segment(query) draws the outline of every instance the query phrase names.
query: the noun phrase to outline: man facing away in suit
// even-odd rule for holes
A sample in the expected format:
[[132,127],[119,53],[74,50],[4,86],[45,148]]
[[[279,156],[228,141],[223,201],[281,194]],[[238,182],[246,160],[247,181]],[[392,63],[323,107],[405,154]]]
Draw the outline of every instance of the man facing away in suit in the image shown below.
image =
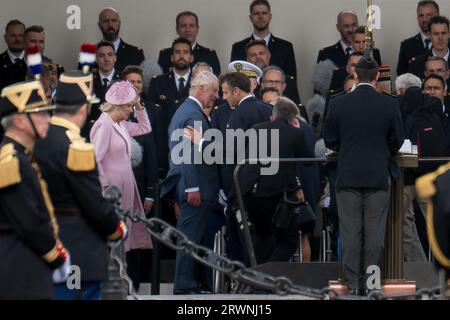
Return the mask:
[[[203,111],[204,107],[211,107],[218,98],[218,78],[210,72],[204,71],[196,75],[191,84],[190,95],[177,110],[173,116],[169,126],[170,168],[163,185],[161,193],[162,197],[175,188],[180,209],[180,216],[177,223],[177,229],[187,236],[189,240],[200,245],[204,240],[213,205],[218,199],[219,185],[218,170],[215,164],[206,164],[203,158],[197,164],[198,154],[202,150],[183,137],[183,129],[189,126],[198,127],[194,122],[201,122],[202,130],[207,131],[210,127],[209,121]],[[197,274],[198,264],[183,252],[177,252],[174,286],[174,294],[192,294],[201,293],[201,288],[209,287],[211,279],[200,279]]]
[[384,241],[390,194],[390,185],[388,165],[390,157],[400,149],[404,139],[403,125],[397,100],[390,96],[377,92],[375,86],[379,76],[378,66],[374,59],[365,56],[356,64],[354,75],[357,82],[357,87],[353,92],[331,99],[327,117],[325,121],[324,136],[325,145],[329,148],[338,152],[336,194],[338,209],[343,271],[343,276],[348,282],[349,289],[354,292],[365,289],[367,277],[366,271],[369,266],[379,265],[384,246]]

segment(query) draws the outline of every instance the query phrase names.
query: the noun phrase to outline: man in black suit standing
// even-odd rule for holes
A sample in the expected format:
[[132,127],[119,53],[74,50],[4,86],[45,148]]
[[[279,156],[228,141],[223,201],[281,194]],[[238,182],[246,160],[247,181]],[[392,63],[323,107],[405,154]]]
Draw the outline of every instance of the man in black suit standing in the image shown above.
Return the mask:
[[367,267],[373,265],[379,265],[383,249],[390,194],[390,184],[388,166],[389,158],[400,149],[404,139],[403,125],[397,100],[387,95],[377,92],[375,86],[379,75],[377,63],[371,57],[363,57],[356,66],[354,74],[357,81],[357,87],[353,92],[331,99],[327,117],[325,121],[324,134],[325,145],[330,149],[338,152],[337,181],[336,187],[342,254],[343,274],[348,283],[349,289],[353,291],[365,289],[366,273]]
[[[191,67],[198,62],[204,62],[211,66],[215,75],[218,76],[220,73],[220,63],[216,51],[202,46],[197,43],[197,37],[199,29],[198,16],[194,12],[188,11],[183,11],[176,16],[176,31],[179,37],[188,39],[190,41],[194,58]],[[172,64],[171,59],[171,48],[161,49],[159,54],[158,63],[165,74],[171,71]]]
[[425,72],[424,70],[425,77],[427,77],[432,74],[435,74],[440,76],[446,81],[447,85],[447,96],[450,97],[450,72],[448,63],[446,62],[444,58],[434,56],[428,58],[425,65]]
[[435,1],[429,0],[419,1],[417,8],[417,18],[420,32],[414,36],[404,40],[401,43],[397,67],[397,76],[408,72],[408,67],[411,59],[415,58],[427,53],[428,50],[431,49],[431,41],[428,34],[428,23],[431,18],[439,15],[439,5]]
[[25,60],[24,43],[23,38],[25,29],[25,25],[19,20],[11,20],[6,24],[4,39],[8,48],[0,55],[0,90],[4,87],[24,80],[27,69],[27,66]]
[[431,42],[432,48],[422,55],[416,58],[412,58],[409,64],[408,71],[410,73],[412,73],[422,79],[426,76],[424,74],[426,62],[428,58],[433,56],[442,57],[446,62],[448,66],[450,62],[449,55],[450,55],[449,40],[449,21],[446,17],[442,16],[436,16],[430,19],[428,27],[429,30],[428,35]]
[[103,40],[113,43],[117,59],[115,66],[116,71],[119,73],[128,65],[140,65],[145,58],[143,50],[132,45],[125,43],[119,36],[121,22],[118,11],[110,7],[102,10],[99,15],[98,26],[103,36]]
[[246,60],[246,44],[252,40],[264,40],[271,54],[270,65],[275,65],[283,69],[286,75],[295,79],[297,78],[297,70],[294,52],[292,44],[287,41],[272,35],[269,29],[269,25],[272,17],[270,3],[266,0],[254,0],[250,6],[250,13],[249,18],[253,25],[253,33],[251,36],[233,44],[231,54],[231,61],[242,60]]
[[351,11],[343,11],[338,14],[336,27],[340,34],[342,38],[335,44],[324,48],[320,50],[318,55],[317,62],[323,61],[328,59],[332,61],[337,67],[341,67],[346,65],[347,61],[347,57],[353,52],[353,48],[351,46],[354,29],[358,27],[358,19],[355,13]]
[[154,113],[155,120],[152,122],[157,148],[160,152],[158,154],[158,165],[160,178],[163,179],[167,173],[169,165],[168,160],[168,155],[169,151],[168,144],[169,139],[167,130],[172,117],[177,109],[189,95],[189,91],[191,76],[191,71],[190,66],[193,60],[192,49],[190,41],[184,38],[179,38],[174,40],[171,50],[172,71],[161,75],[155,76],[150,83],[148,97],[148,102],[160,105]]
[[111,84],[119,79],[119,76],[114,67],[116,60],[116,56],[112,42],[102,41],[96,45],[96,60],[97,68],[93,75],[93,91],[96,97],[99,101],[96,103],[92,104],[91,109],[86,122],[81,131],[81,135],[87,139],[89,139],[89,134],[94,122],[98,119],[101,114],[99,107],[105,100],[105,95],[107,90]]

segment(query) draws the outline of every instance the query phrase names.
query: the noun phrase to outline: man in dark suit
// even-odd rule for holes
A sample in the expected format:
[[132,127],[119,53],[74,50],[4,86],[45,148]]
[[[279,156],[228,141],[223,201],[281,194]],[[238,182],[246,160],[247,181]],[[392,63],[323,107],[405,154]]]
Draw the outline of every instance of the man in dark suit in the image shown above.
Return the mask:
[[317,59],[317,63],[328,59],[332,61],[337,67],[341,67],[346,65],[347,61],[347,57],[352,53],[352,49],[351,45],[353,33],[356,27],[358,27],[358,21],[357,17],[355,13],[351,11],[343,11],[338,14],[336,27],[339,32],[342,38],[335,44],[320,50]]
[[[240,176],[241,188],[248,211],[249,217],[254,226],[254,244],[255,254],[258,264],[270,261],[287,262],[298,247],[299,243],[298,231],[300,227],[292,221],[287,229],[277,228],[272,221],[277,206],[284,194],[297,200],[303,200],[298,192],[301,188],[296,170],[297,164],[279,164],[277,172],[273,175],[264,175],[261,164],[243,166]],[[247,146],[247,153],[262,156],[261,150],[257,150],[261,139],[265,139],[267,146],[267,154],[275,158],[294,158],[313,157],[314,155],[307,146],[303,129],[294,127],[294,123],[299,114],[297,106],[287,98],[279,97],[272,108],[272,121],[256,124],[251,130],[255,130],[257,141],[251,141]],[[277,131],[279,135],[277,141],[272,141],[272,130]],[[250,148],[257,148],[251,152]],[[270,146],[276,146],[275,150]]]
[[119,79],[119,75],[114,66],[117,58],[115,53],[113,44],[111,42],[101,41],[96,45],[96,70],[93,75],[93,91],[98,101],[98,102],[91,105],[91,109],[86,122],[83,127],[81,133],[82,136],[89,140],[90,135],[89,134],[94,123],[99,117],[101,115],[100,106],[105,100],[105,95],[107,90],[111,84]]
[[172,117],[176,110],[189,94],[189,90],[191,77],[191,71],[190,66],[193,60],[192,49],[189,39],[179,38],[174,40],[172,47],[172,52],[171,59],[173,67],[171,72],[156,76],[150,82],[148,97],[149,102],[159,105],[155,113],[154,130],[157,148],[161,151],[158,154],[158,165],[160,178],[163,179],[167,173],[168,167],[168,152],[169,154],[168,143],[169,139],[167,130]]
[[[64,282],[69,274],[71,262],[69,253],[59,238],[58,231],[58,226],[47,190],[41,176],[39,167],[32,159],[32,151],[36,141],[47,136],[50,119],[48,111],[54,109],[46,100],[43,87],[39,81],[29,81],[6,87],[2,91],[0,105],[0,115],[1,123],[6,133],[0,144],[0,173],[0,245],[0,299],[52,299],[54,295],[53,282]],[[24,101],[17,100],[17,96],[26,97]]]
[[331,100],[327,117],[325,121],[324,134],[325,145],[330,149],[338,152],[337,181],[336,186],[342,254],[343,274],[351,291],[362,290],[366,288],[367,268],[372,265],[379,265],[384,245],[384,240],[390,196],[390,188],[388,164],[389,158],[399,150],[404,140],[403,125],[397,100],[389,96],[376,91],[375,86],[379,75],[377,63],[371,57],[363,57],[355,67],[355,77],[358,83],[356,88],[353,92],[342,95]]
[[[216,51],[202,46],[197,43],[197,37],[199,29],[198,17],[194,12],[188,11],[183,11],[176,16],[176,31],[179,37],[188,39],[192,46],[193,57],[194,57],[191,67],[198,62],[205,62],[212,67],[214,74],[219,75],[220,73],[220,63]],[[170,73],[172,65],[171,58],[171,48],[161,49],[159,54],[158,63],[162,68],[164,73]]]
[[[213,164],[207,165],[198,146],[183,138],[183,129],[189,126],[196,128],[200,125],[205,132],[210,128],[210,124],[202,109],[213,106],[215,101],[218,97],[218,79],[210,72],[205,71],[199,73],[192,81],[190,95],[176,111],[170,123],[169,130],[171,136],[170,147],[171,153],[174,152],[170,158],[170,169],[162,187],[161,195],[163,196],[175,188],[177,193],[180,210],[180,215],[177,225],[177,229],[186,235],[189,240],[200,245],[204,239],[209,220],[214,203],[218,201],[219,183],[217,167]],[[207,287],[211,285],[211,279],[199,279],[196,273],[197,263],[181,251],[177,252],[174,286],[174,294],[190,294],[199,293],[202,286]],[[184,147],[180,150],[180,146]]]
[[431,41],[428,34],[428,25],[430,18],[439,15],[439,6],[434,0],[427,0],[418,2],[417,9],[417,18],[420,31],[418,34],[402,41],[400,47],[397,68],[397,76],[407,72],[411,60],[427,53],[428,50],[431,49]]
[[0,56],[0,91],[3,87],[25,80],[27,70],[27,66],[25,60],[24,43],[23,38],[25,29],[25,25],[19,20],[11,20],[6,24],[4,37],[7,47],[7,48]]
[[[262,70],[264,70],[269,67],[269,62],[271,58],[271,54],[266,45],[265,41],[261,40],[253,40],[246,44],[247,61],[257,66]],[[300,97],[298,92],[297,83],[294,77],[290,76],[286,77],[284,71],[280,68],[284,78],[284,89],[280,93],[294,101],[296,104],[300,104]]]
[[115,66],[115,68],[119,74],[127,65],[140,65],[145,59],[144,53],[142,49],[126,43],[119,37],[121,22],[118,11],[112,8],[105,8],[100,12],[99,17],[98,26],[103,36],[103,40],[113,43],[117,59]]
[[444,58],[448,66],[450,66],[450,61],[449,54],[450,56],[449,37],[449,21],[446,17],[442,16],[436,16],[430,19],[428,27],[429,30],[428,35],[431,41],[432,49],[427,51],[425,54],[416,58],[412,58],[409,63],[408,72],[412,73],[422,79],[425,77],[424,71],[427,59],[432,56],[435,56]]
[[49,191],[60,227],[60,236],[71,253],[73,263],[81,268],[81,290],[68,289],[66,282],[55,286],[55,299],[83,299],[96,300],[100,299],[100,283],[108,278],[108,258],[107,241],[110,246],[115,247],[126,237],[127,227],[117,216],[114,205],[106,201],[103,196],[95,161],[93,145],[84,142],[80,134],[80,129],[86,121],[91,92],[83,90],[86,83],[92,82],[92,75],[79,72],[61,74],[55,98],[56,108],[50,123],[49,133],[46,138],[37,143],[35,149],[35,157],[42,170],[42,174],[48,184]]
[[251,36],[233,44],[232,48],[230,61],[242,60],[246,60],[246,44],[253,40],[264,40],[271,54],[270,61],[270,65],[275,65],[283,69],[287,77],[292,77],[297,80],[297,70],[294,52],[292,44],[287,41],[272,35],[269,29],[269,25],[272,17],[270,3],[266,0],[254,0],[250,6],[250,13],[249,18],[253,25],[253,33]]

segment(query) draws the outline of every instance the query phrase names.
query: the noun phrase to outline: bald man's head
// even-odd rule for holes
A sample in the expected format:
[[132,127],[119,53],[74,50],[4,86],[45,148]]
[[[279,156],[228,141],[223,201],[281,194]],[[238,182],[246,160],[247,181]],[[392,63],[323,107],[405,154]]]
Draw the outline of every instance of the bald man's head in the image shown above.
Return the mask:
[[356,27],[358,27],[358,21],[357,17],[355,13],[351,11],[343,11],[338,14],[336,27],[339,32],[341,36],[342,41],[343,41],[349,46],[350,46],[352,39],[353,32]]
[[120,29],[121,23],[118,11],[112,8],[105,8],[100,12],[99,17],[98,25],[103,35],[103,39],[109,41],[114,42],[119,36]]

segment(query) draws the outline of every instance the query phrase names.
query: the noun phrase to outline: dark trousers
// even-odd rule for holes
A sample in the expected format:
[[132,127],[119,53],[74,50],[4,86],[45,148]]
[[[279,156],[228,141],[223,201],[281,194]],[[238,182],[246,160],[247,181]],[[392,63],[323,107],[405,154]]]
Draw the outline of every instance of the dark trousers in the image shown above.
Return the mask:
[[244,200],[246,205],[249,217],[254,227],[254,231],[252,237],[254,245],[255,255],[258,265],[269,261],[274,262],[288,262],[299,246],[299,232],[298,227],[292,225],[287,229],[281,229],[275,228],[272,222],[273,215],[278,204],[281,198],[281,194],[265,197],[257,197],[253,195],[246,196]]
[[135,290],[138,291],[141,283],[147,283],[151,282],[152,253],[152,249],[134,249],[127,252],[126,251],[127,272],[133,283]]
[[[177,225],[177,229],[185,235],[186,235],[188,239],[198,245],[203,245],[206,239],[207,229],[209,225],[213,210],[213,203],[202,199],[201,207],[195,208],[189,205],[184,195],[184,190],[179,190],[179,194],[180,216]],[[174,286],[174,291],[189,289],[198,289],[200,283],[211,283],[211,279],[201,279],[199,275],[199,264],[193,259],[183,252],[177,250],[176,259],[176,264]]]
[[351,188],[338,190],[336,194],[338,209],[341,246],[342,268],[344,278],[348,281],[348,285],[351,290],[358,289],[364,289],[367,277],[367,267],[380,264],[381,256],[383,252],[390,195],[390,190],[376,190],[365,188]]

